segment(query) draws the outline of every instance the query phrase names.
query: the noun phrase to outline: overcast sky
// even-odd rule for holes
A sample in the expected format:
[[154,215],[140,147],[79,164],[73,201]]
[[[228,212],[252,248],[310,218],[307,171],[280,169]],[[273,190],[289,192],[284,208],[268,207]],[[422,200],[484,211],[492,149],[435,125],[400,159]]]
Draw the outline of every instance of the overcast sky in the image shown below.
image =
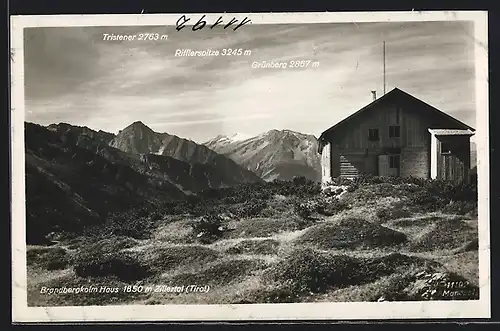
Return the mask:
[[[202,142],[219,134],[241,133],[255,135],[271,129],[288,129],[316,135],[372,101],[371,90],[376,90],[379,97],[383,90],[383,68],[382,41],[386,40],[387,91],[397,87],[475,127],[475,91],[473,25],[466,22],[423,22],[419,23],[360,23],[289,25],[245,25],[237,30],[205,29],[195,32],[185,29],[178,32],[172,27],[100,27],[36,28],[26,29],[25,48],[26,120],[45,125],[64,122],[115,133],[135,121],[140,120],[158,132],[166,132]],[[251,50],[251,55],[228,57],[174,57],[175,49],[214,50],[224,48],[241,48]],[[152,31],[168,35],[168,40],[115,42],[102,40],[102,33],[126,33],[135,34]],[[253,69],[253,61],[288,61],[293,60],[319,61],[319,67],[302,69]]]

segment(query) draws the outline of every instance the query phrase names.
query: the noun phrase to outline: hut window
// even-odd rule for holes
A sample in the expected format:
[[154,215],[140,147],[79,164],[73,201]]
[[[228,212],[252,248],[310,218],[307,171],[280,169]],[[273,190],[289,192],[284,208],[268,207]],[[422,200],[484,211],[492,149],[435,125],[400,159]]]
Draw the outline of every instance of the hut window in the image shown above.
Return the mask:
[[398,155],[391,155],[389,158],[389,166],[390,168],[394,168],[399,169],[400,165],[400,156]]
[[395,138],[400,137],[400,126],[389,126],[389,137],[391,138]]
[[379,130],[377,129],[369,129],[368,132],[368,140],[371,141],[378,141],[379,139]]

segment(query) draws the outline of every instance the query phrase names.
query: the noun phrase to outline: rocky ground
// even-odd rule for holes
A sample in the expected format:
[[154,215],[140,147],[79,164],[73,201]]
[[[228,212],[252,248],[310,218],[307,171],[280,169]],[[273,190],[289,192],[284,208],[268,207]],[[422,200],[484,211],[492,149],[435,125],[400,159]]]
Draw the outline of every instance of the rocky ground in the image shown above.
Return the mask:
[[477,217],[477,204],[464,189],[452,188],[452,195],[444,192],[450,188],[421,183],[373,181],[362,183],[336,183],[323,193],[311,188],[310,184],[294,182],[295,188],[284,184],[278,188],[266,183],[265,193],[257,186],[236,192],[211,192],[208,211],[195,214],[168,208],[154,212],[154,217],[141,218],[140,226],[127,223],[109,224],[96,233],[87,233],[71,238],[61,238],[51,246],[29,246],[27,252],[28,274],[28,305],[35,306],[137,304],[207,304],[303,302],[448,300],[473,300],[479,297]]

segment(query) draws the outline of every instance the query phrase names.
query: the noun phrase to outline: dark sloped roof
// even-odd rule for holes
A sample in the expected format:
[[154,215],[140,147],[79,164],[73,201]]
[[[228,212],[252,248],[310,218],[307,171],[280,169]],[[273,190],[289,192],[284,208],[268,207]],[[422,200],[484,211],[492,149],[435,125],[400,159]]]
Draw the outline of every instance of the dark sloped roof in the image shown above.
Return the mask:
[[395,87],[394,89],[359,110],[336,124],[325,131],[321,135],[319,138],[320,141],[326,135],[333,131],[353,118],[358,116],[366,111],[368,111],[377,105],[393,98],[398,95],[410,99],[411,101],[419,103],[427,109],[447,118],[457,124],[457,128],[468,129],[475,132],[475,129],[462,122],[417,98]]

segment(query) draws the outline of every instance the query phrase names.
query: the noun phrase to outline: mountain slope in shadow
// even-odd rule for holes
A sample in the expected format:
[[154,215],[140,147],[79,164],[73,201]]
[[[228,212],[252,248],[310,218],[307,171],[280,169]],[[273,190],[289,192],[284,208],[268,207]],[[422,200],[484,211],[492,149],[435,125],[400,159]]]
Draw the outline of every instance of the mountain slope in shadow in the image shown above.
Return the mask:
[[[234,162],[222,156],[212,156],[204,163],[189,163],[169,156],[126,152],[112,146],[111,142],[117,137],[113,134],[102,131],[97,131],[64,123],[51,125],[46,127],[31,123],[25,123],[25,142],[27,243],[41,243],[49,232],[68,232],[77,233],[89,226],[103,223],[109,213],[125,211],[155,201],[167,201],[183,199],[188,195],[210,188],[226,187],[239,184],[246,181],[262,181],[257,176],[237,166],[233,167]],[[209,150],[208,154],[217,154]]]
[[[216,178],[211,187],[217,187],[232,186],[241,183],[262,182],[261,178],[251,171],[242,167],[229,158],[214,151],[203,145],[198,144],[190,140],[185,139],[166,133],[157,133],[141,122],[137,121],[128,126],[119,132],[110,143],[110,146],[120,149],[122,151],[133,154],[151,154],[170,157],[193,165],[205,165],[211,167],[210,173]],[[193,172],[197,174],[200,170]],[[149,157],[151,159],[159,160],[158,159]]]

